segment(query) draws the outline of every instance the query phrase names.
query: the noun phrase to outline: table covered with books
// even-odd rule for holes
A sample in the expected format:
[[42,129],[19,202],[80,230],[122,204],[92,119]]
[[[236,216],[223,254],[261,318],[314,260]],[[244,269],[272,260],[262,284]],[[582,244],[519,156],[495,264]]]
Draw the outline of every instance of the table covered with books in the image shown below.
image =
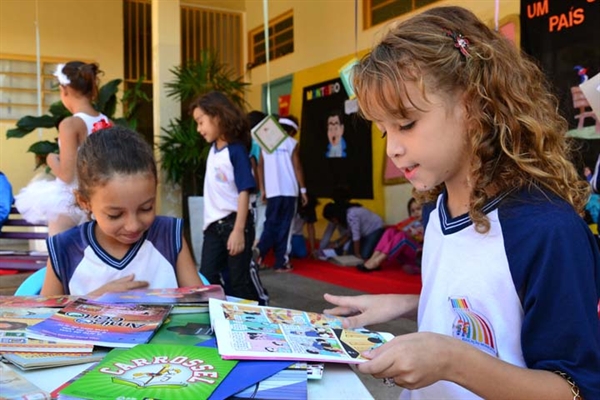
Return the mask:
[[344,330],[338,318],[316,313],[257,305],[240,299],[226,299],[222,291],[210,292],[205,287],[135,291],[90,299],[71,296],[47,298],[39,296],[0,296],[0,350],[2,354],[0,392],[1,398],[21,398],[25,394],[39,392],[39,396],[25,398],[94,399],[224,399],[228,398],[301,399],[342,398],[347,399],[372,399],[371,395],[348,364],[362,363],[361,353],[390,339],[389,335],[364,329]]

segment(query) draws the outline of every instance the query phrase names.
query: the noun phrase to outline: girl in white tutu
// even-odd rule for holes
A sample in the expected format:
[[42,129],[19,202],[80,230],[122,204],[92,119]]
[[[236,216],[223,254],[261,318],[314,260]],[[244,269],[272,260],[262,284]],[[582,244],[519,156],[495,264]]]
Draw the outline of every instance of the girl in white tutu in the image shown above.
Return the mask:
[[98,80],[99,66],[94,63],[88,64],[78,61],[72,61],[65,64],[59,64],[54,74],[59,83],[60,97],[63,104],[73,115],[62,120],[58,126],[59,134],[59,154],[47,154],[46,163],[50,168],[55,179],[35,179],[24,188],[20,192],[15,198],[15,204],[23,218],[32,223],[47,223],[50,236],[86,221],[86,215],[75,204],[73,190],[76,186],[76,162],[78,149],[88,135],[98,130],[112,125],[111,121],[104,115],[95,110],[92,103],[98,93]]

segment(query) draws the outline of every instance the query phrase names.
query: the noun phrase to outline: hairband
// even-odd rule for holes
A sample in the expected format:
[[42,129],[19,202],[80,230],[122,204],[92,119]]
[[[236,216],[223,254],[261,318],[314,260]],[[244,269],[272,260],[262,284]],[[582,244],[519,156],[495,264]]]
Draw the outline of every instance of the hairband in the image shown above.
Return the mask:
[[285,125],[289,126],[293,128],[297,131],[299,130],[299,128],[297,124],[295,122],[288,118],[280,118],[278,122],[283,125]]
[[470,42],[467,38],[466,38],[460,33],[456,33],[452,31],[446,29],[445,32],[446,35],[454,40],[454,47],[458,49],[462,55],[466,58],[469,57],[468,49]]
[[71,82],[69,78],[63,73],[63,69],[65,66],[65,64],[58,64],[54,73],[53,74],[57,79],[60,85],[65,86],[69,85]]

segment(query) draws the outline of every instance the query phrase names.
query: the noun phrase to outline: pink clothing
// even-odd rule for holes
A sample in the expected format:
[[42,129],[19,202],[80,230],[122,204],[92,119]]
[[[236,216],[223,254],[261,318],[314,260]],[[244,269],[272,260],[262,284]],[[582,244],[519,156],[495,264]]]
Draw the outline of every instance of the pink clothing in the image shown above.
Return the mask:
[[396,261],[402,265],[407,264],[414,265],[418,265],[421,263],[417,259],[417,254],[422,248],[422,241],[417,240],[408,232],[404,230],[399,230],[395,227],[390,227],[385,230],[375,249],[375,250],[386,254],[388,258]]

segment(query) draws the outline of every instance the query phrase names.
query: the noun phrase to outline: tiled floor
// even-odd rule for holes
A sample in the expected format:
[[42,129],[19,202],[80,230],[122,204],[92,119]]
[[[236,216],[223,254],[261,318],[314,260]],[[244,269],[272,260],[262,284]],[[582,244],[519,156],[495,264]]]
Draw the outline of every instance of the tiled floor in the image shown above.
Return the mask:
[[[306,311],[321,312],[330,305],[323,298],[324,293],[344,295],[351,295],[362,294],[362,292],[303,277],[292,273],[276,273],[269,270],[261,271],[261,280],[269,292],[272,306],[298,309]],[[390,388],[385,386],[380,379],[376,379],[369,375],[357,373],[375,400],[387,400],[398,399],[401,389],[400,387]],[[409,320],[402,319],[393,322],[369,326],[369,328],[380,331],[389,332],[397,335],[416,331],[416,322]]]

